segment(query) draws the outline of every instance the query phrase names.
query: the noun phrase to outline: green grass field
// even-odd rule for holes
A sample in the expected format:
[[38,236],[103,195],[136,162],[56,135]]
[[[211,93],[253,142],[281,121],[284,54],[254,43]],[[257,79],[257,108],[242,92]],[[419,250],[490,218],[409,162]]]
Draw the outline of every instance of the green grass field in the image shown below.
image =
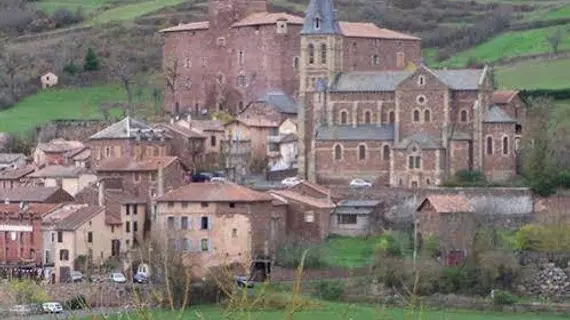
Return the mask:
[[101,118],[102,116],[98,109],[98,105],[103,102],[117,102],[126,100],[126,95],[120,86],[112,84],[107,85],[79,88],[69,88],[48,90],[37,93],[24,99],[11,108],[0,112],[0,132],[8,132],[15,133],[27,131],[50,120],[57,119],[76,119]]
[[377,242],[377,238],[347,237],[330,237],[325,243],[325,259],[328,265],[353,268],[365,266],[373,261],[373,252],[375,245]]
[[553,89],[570,88],[570,76],[568,70],[570,70],[570,58],[565,59],[529,62],[522,63],[507,67],[500,67],[496,69],[497,80],[501,88],[532,89]]
[[[528,314],[520,313],[516,314],[506,313],[495,313],[479,311],[443,311],[421,310],[414,311],[396,308],[388,308],[359,305],[352,305],[340,303],[331,303],[321,302],[312,309],[295,313],[292,318],[296,320],[417,320],[536,320],[555,320],[568,319],[566,317],[544,314]],[[178,318],[179,313],[163,312],[155,312],[153,319],[201,320],[242,319],[269,320],[286,319],[285,312],[281,311],[253,312],[249,314],[243,313],[233,314],[229,317],[216,307],[199,307],[188,310]],[[131,317],[129,319],[135,319],[138,317]],[[120,319],[120,316],[114,319]]]
[[[471,57],[481,62],[495,62],[505,58],[510,58],[536,54],[541,54],[550,52],[550,46],[546,38],[553,34],[560,26],[552,27],[515,32],[508,32],[495,37],[489,41],[468,50],[459,53],[448,60],[437,64],[441,66],[456,67],[464,67],[467,62]],[[570,25],[563,26],[564,31],[559,48],[560,51],[570,49]]]
[[59,8],[66,8],[70,10],[75,10],[80,7],[84,9],[86,13],[88,13],[106,4],[112,3],[113,0],[42,0],[36,3],[39,7],[39,8],[46,12],[51,13],[55,11]]
[[128,21],[160,9],[164,7],[176,5],[187,1],[189,0],[154,0],[150,1],[146,1],[118,7],[101,13],[91,19],[86,23],[93,24],[97,24],[106,23],[114,21]]

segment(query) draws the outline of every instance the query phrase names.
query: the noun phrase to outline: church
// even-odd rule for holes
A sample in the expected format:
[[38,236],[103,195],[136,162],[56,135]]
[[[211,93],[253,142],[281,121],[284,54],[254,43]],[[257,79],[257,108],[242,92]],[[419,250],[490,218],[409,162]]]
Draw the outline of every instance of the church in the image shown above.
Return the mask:
[[494,92],[489,69],[431,70],[422,63],[420,38],[379,27],[371,23],[338,21],[332,0],[310,0],[304,18],[284,13],[268,13],[266,0],[208,0],[209,20],[176,26],[160,31],[165,35],[164,56],[165,69],[173,58],[182,63],[177,89],[165,94],[167,111],[174,113],[187,112],[238,111],[270,92],[294,97],[298,101],[299,143],[299,177],[320,183],[330,184],[345,183],[355,178],[363,178],[379,185],[422,187],[439,184],[459,170],[470,169],[482,171],[489,180],[499,181],[511,179],[517,174],[518,148],[524,122],[524,107],[519,98],[502,99],[510,93]]

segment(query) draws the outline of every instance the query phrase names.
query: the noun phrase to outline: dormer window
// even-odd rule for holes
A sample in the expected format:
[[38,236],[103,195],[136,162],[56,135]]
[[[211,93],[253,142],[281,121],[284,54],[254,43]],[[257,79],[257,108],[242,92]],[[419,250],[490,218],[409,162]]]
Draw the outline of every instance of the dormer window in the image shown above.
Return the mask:
[[316,30],[320,30],[322,21],[320,17],[316,17],[314,20],[314,29]]

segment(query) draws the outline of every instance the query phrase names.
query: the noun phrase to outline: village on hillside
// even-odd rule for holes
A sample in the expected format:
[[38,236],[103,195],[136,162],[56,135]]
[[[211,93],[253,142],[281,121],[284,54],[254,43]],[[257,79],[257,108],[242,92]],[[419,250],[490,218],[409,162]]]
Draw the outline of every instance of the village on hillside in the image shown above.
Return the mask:
[[[133,308],[146,309],[160,319],[183,307],[206,316],[197,318],[190,313],[182,319],[211,319],[224,312],[259,312],[260,319],[274,319],[268,310],[296,313],[299,319],[314,319],[317,309],[329,316],[343,314],[349,303],[360,307],[342,319],[371,319],[375,312],[370,303],[392,308],[400,319],[409,306],[427,307],[428,318],[464,319],[452,310],[496,310],[497,319],[555,319],[553,313],[570,314],[570,126],[569,89],[506,87],[497,84],[504,79],[495,61],[470,61],[461,66],[446,63],[437,41],[408,26],[389,28],[397,23],[386,18],[386,25],[346,13],[346,4],[339,0],[311,0],[281,4],[266,0],[207,0],[185,20],[161,22],[160,18],[180,16],[174,9],[145,19],[157,19],[150,29],[139,28],[141,43],[128,42],[116,56],[110,40],[98,47],[89,46],[80,67],[63,48],[58,59],[42,58],[35,78],[24,81],[16,61],[24,56],[7,49],[31,41],[47,41],[29,25],[23,29],[0,22],[0,50],[0,132],[0,174],[0,317],[40,317],[40,313],[66,312],[102,308],[129,314]],[[90,8],[87,21],[78,6],[77,12],[51,11],[29,20],[56,38],[77,33],[76,42],[95,25],[108,27],[131,6],[146,5],[135,1],[125,7],[110,1],[110,9]],[[548,35],[552,60],[567,57],[567,30]],[[421,0],[394,0],[385,5],[402,13],[420,6]],[[26,12],[27,4],[11,0],[14,6],[0,4],[0,17],[9,17],[17,9]],[[52,103],[77,109],[39,121]],[[546,27],[570,24],[570,14],[549,19]],[[174,8],[195,10],[188,1],[168,1]],[[95,110],[88,103],[89,90],[99,90]],[[488,32],[503,32],[510,27],[488,23]],[[73,93],[68,101],[51,94]],[[154,73],[150,61],[158,61],[159,71]],[[485,1],[471,1],[484,11]],[[448,14],[461,7],[458,0]]]

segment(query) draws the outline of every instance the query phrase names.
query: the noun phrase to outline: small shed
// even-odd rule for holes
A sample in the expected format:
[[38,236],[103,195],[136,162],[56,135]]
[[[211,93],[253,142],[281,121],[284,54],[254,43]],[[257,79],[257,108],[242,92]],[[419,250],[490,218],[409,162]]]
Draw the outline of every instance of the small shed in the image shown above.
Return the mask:
[[42,89],[50,88],[55,86],[57,85],[59,80],[58,77],[58,76],[51,72],[47,72],[49,73],[46,73],[40,77],[40,81],[42,86]]
[[443,257],[448,265],[455,265],[461,262],[472,248],[475,236],[479,225],[475,215],[475,210],[466,197],[462,195],[427,195],[417,208],[419,215],[416,221],[416,230],[419,234],[421,239],[431,236],[438,238],[441,253]]
[[383,202],[376,200],[344,200],[339,202],[331,215],[330,226],[330,232],[333,234],[348,236],[358,236],[367,235],[372,233],[381,231],[383,226],[383,218],[381,204]]

